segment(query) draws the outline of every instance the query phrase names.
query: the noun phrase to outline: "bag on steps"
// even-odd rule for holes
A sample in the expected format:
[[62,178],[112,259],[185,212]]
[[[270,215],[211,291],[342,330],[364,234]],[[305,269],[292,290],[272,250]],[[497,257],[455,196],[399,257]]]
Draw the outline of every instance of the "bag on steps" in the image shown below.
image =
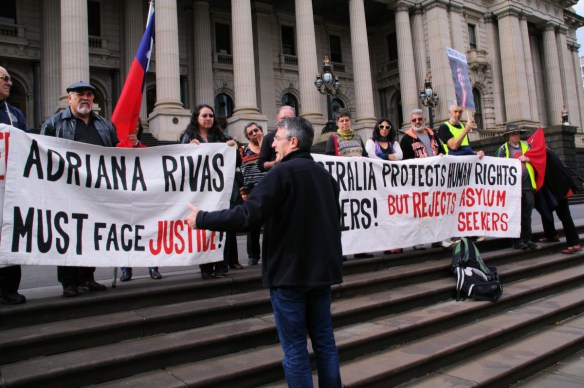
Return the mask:
[[463,300],[467,298],[471,298],[475,300],[489,300],[493,302],[497,301],[502,294],[502,288],[495,266],[488,267],[483,261],[478,250],[472,240],[464,236],[461,240],[454,248],[452,264],[452,270],[457,278],[456,291],[456,301]]

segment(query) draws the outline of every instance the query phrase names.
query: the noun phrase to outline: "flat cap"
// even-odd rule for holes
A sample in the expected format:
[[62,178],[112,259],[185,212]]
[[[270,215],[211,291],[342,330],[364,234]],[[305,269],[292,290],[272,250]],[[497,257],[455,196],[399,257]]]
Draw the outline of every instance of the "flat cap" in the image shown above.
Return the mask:
[[93,92],[95,92],[96,88],[92,85],[89,83],[83,81],[79,81],[70,85],[66,88],[66,91],[69,92],[80,90],[89,90]]

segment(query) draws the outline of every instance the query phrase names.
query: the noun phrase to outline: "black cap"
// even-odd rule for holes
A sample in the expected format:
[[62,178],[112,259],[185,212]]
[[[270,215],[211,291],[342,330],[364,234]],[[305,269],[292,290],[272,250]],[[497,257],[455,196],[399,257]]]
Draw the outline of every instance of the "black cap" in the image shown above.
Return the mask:
[[524,129],[520,129],[519,125],[518,124],[510,123],[512,124],[507,124],[503,133],[503,135],[506,135],[512,133],[518,132],[522,133],[527,131]]
[[68,93],[73,91],[88,90],[95,92],[96,88],[92,85],[88,83],[83,81],[79,81],[70,85],[65,89]]

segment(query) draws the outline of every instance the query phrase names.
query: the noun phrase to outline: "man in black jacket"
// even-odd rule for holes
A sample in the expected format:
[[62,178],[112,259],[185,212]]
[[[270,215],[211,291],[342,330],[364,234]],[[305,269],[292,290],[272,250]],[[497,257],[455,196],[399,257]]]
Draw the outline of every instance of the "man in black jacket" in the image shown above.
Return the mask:
[[[18,109],[5,101],[9,96],[12,83],[12,79],[4,67],[0,67],[0,123],[6,124],[20,129],[26,132],[30,131],[23,113]],[[25,303],[26,299],[24,295],[18,293],[21,277],[21,265],[10,265],[12,266],[0,267],[0,303],[11,305]]]
[[189,204],[192,212],[187,218],[190,227],[220,231],[238,231],[261,225],[265,222],[262,255],[263,285],[270,288],[270,295],[279,336],[284,352],[283,365],[287,382],[290,387],[312,386],[310,359],[307,351],[306,334],[310,336],[316,358],[320,386],[341,387],[338,356],[332,327],[331,304],[331,285],[342,283],[342,257],[339,194],[339,186],[332,176],[320,165],[315,162],[309,153],[314,135],[314,131],[310,123],[302,118],[286,118],[280,122],[272,145],[275,150],[277,164],[252,191],[247,201],[231,209],[212,212],[205,212]]

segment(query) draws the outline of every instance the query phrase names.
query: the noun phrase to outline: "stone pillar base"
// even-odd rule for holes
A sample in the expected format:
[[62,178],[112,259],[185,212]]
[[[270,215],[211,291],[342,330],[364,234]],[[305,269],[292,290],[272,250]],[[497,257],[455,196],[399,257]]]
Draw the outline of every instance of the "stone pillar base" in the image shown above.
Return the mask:
[[365,118],[361,119],[358,119],[353,122],[352,129],[356,131],[361,137],[364,143],[371,138],[376,122],[376,118]]
[[190,122],[191,112],[185,109],[162,109],[160,110],[154,110],[148,118],[149,132],[157,139],[163,141],[178,141],[180,136]]

